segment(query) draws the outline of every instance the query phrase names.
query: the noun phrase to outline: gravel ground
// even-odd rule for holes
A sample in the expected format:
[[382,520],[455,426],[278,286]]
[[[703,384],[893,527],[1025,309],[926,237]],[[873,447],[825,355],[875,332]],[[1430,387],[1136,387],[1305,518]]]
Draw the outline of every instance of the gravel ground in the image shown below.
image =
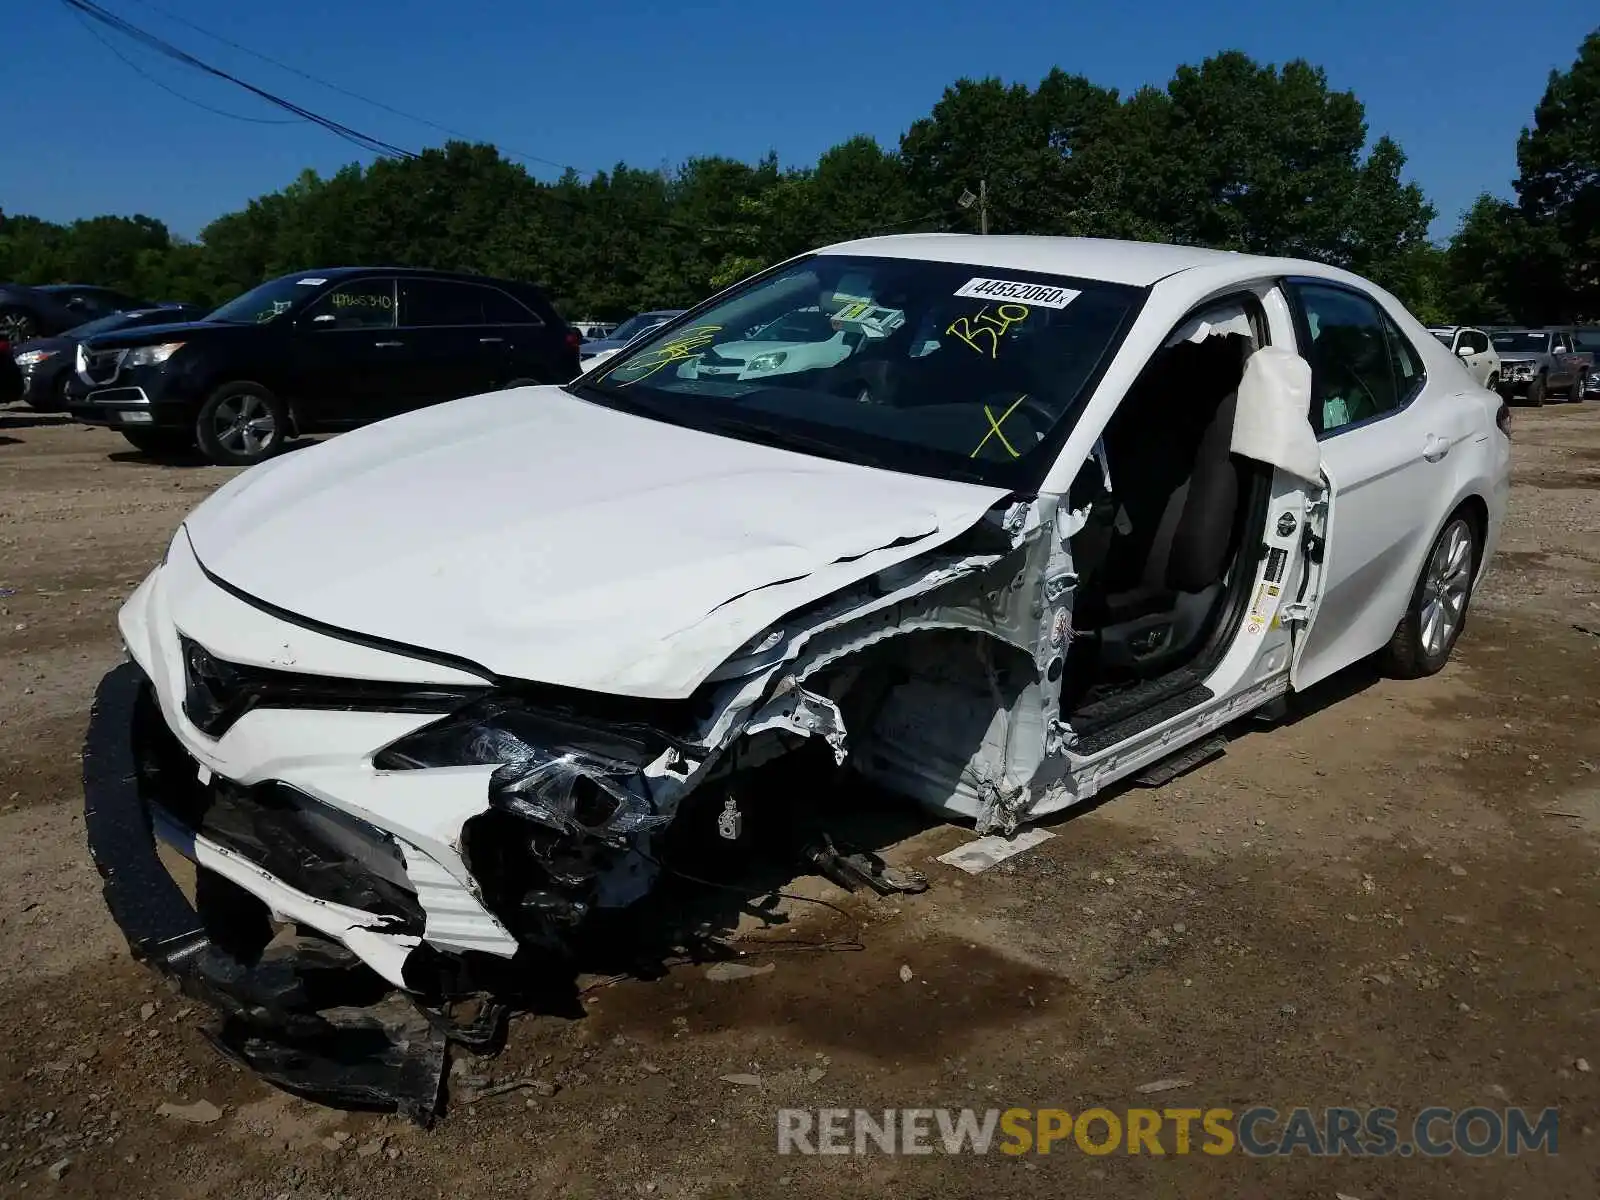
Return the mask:
[[[146,462],[110,434],[0,408],[0,846],[0,1037],[0,1194],[267,1197],[1050,1195],[1238,1197],[1596,1196],[1600,1189],[1600,911],[1600,405],[1518,411],[1515,490],[1503,544],[1451,666],[1429,681],[1393,683],[1357,667],[1306,699],[1286,724],[1240,730],[1227,755],[1160,789],[1126,791],[1053,828],[1055,838],[975,878],[931,861],[971,834],[942,824],[909,829],[891,854],[928,872],[931,890],[892,901],[845,896],[812,879],[792,885],[845,910],[799,907],[776,945],[746,933],[747,978],[695,964],[592,987],[575,1015],[518,1017],[500,1058],[466,1061],[447,1115],[429,1132],[390,1118],[332,1112],[278,1093],[222,1061],[198,1036],[196,1010],[130,959],[102,904],[83,841],[78,745],[94,683],[118,656],[113,614],[188,509],[230,472]],[[1050,1155],[785,1157],[775,1150],[779,1107],[1141,1107],[1334,1106],[1560,1107],[1559,1154],[1440,1159],[1174,1154],[1089,1156],[1067,1142]]]

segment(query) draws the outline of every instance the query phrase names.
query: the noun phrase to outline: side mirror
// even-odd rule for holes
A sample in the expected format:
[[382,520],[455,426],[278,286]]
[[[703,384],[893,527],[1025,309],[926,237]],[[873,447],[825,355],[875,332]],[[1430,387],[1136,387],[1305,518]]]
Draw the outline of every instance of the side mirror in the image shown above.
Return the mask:
[[1470,345],[1464,343],[1457,347],[1456,353],[1458,357],[1465,358],[1469,357],[1475,352]]

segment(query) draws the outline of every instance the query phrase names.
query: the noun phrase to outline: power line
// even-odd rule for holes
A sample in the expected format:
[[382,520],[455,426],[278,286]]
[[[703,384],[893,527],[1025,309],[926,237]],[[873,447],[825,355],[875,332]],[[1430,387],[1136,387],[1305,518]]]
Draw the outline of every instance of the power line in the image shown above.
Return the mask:
[[417,157],[410,151],[362,132],[342,123],[303,107],[214,66],[107,10],[92,0],[61,0],[68,9],[89,18],[161,55],[198,71],[234,84],[301,119],[311,122],[360,147],[378,155],[403,158]]
[[[470,141],[479,140],[472,135],[440,124],[429,119],[400,109],[311,74],[303,70],[206,28],[147,0],[134,0],[142,6],[211,39],[308,81],[396,116],[415,122],[451,136]],[[562,170],[572,170],[584,175],[594,175],[596,171],[579,168],[544,157],[523,152],[496,142],[497,148],[512,157]]]
[[246,116],[214,107],[187,95],[168,85],[142,68],[99,32],[81,12],[73,8],[72,13],[86,31],[133,71],[149,82],[181,100],[209,112],[235,120],[259,124],[281,125],[299,123],[300,118],[269,118]]

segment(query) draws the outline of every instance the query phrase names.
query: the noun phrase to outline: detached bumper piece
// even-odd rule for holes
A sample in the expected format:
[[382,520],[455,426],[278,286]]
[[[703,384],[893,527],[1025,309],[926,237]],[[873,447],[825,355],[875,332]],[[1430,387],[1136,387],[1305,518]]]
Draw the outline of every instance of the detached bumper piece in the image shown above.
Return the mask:
[[398,1112],[423,1125],[430,1124],[441,1108],[451,1031],[444,1021],[388,985],[340,944],[317,937],[277,938],[258,955],[222,946],[226,918],[265,926],[265,906],[227,881],[200,870],[199,908],[191,904],[158,857],[150,810],[141,791],[132,738],[145,680],[136,664],[126,662],[101,680],[92,711],[84,751],[85,823],[90,852],[104,880],[104,897],[135,958],[174,978],[185,993],[216,1010],[206,1036],[223,1053],[288,1092],[331,1106]]

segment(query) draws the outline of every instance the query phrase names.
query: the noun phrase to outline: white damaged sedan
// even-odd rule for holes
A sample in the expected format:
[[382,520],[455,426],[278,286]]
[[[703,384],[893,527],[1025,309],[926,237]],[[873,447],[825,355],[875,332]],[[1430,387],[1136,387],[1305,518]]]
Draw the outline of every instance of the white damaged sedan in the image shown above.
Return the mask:
[[[675,825],[730,839],[763,802],[750,773],[811,744],[844,769],[982,831],[1009,833],[1133,775],[1158,782],[1220,750],[1223,726],[1374,653],[1402,676],[1436,672],[1449,657],[1502,524],[1509,484],[1508,414],[1394,298],[1359,277],[1311,263],[1157,245],[1051,238],[914,235],[841,244],[782,264],[703,303],[566,387],[512,389],[421,410],[263,464],[235,478],[194,511],[119,616],[130,660],[102,682],[86,745],[87,830],[113,912],[135,951],[221,1011],[218,1045],[279,1083],[310,1096],[432,1113],[446,1041],[483,1036],[444,1017],[452,996],[499,996],[578,937],[594,914],[648,898]],[[330,1010],[307,975],[335,965],[378,976],[410,1010]],[[830,349],[754,374],[747,333],[788,322]],[[195,899],[180,893],[154,854],[153,835],[198,865]],[[326,1049],[350,1024],[386,1033],[366,1056]]]

